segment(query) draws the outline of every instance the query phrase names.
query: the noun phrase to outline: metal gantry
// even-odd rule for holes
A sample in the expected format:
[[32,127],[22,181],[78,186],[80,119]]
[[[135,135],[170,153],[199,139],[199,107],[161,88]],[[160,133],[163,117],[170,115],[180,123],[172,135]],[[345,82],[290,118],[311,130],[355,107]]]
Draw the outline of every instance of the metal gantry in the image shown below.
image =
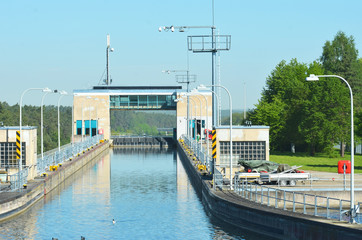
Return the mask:
[[[163,30],[167,32],[168,31],[174,32],[176,28],[181,32],[185,32],[185,30],[190,29],[211,29],[211,35],[196,35],[187,37],[188,45],[188,50],[197,53],[201,53],[212,52],[212,86],[216,85],[215,78],[216,74],[215,61],[217,51],[226,51],[230,50],[231,46],[231,35],[215,35],[216,28],[214,25],[214,19],[212,26],[173,26],[166,27],[168,26],[159,27],[160,32]],[[216,113],[217,111],[215,101],[216,103],[216,97],[213,92],[212,103],[212,120],[213,126],[217,126],[217,120]],[[217,43],[216,38],[220,41],[218,46],[215,44]],[[216,92],[214,86],[211,91]]]

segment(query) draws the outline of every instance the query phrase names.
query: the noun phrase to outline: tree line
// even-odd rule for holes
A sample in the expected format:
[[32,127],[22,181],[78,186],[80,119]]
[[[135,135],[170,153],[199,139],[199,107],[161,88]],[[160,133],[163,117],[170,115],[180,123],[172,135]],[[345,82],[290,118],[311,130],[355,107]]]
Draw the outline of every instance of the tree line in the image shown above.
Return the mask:
[[333,146],[338,143],[344,144],[350,142],[350,96],[348,86],[338,78],[322,78],[315,82],[309,82],[305,80],[310,74],[321,75],[338,75],[346,79],[351,86],[354,98],[355,130],[356,137],[362,137],[362,58],[358,58],[358,50],[356,49],[353,36],[348,36],[342,32],[338,32],[332,41],[326,41],[323,47],[321,56],[310,64],[298,62],[296,58],[288,62],[284,60],[280,62],[266,79],[266,86],[263,90],[261,98],[252,110],[248,114],[248,119],[252,121],[253,125],[257,124],[270,126],[270,146],[271,150],[289,151],[293,144],[297,151],[309,151],[312,156],[317,152],[333,153]]
[[[43,106],[43,136],[44,152],[58,147],[58,110],[57,106],[49,105],[51,106]],[[22,126],[32,126],[37,127],[37,152],[40,153],[41,149],[41,133],[40,129],[41,123],[41,110],[40,106],[23,105],[22,110]],[[72,108],[65,106],[60,106],[59,110],[60,114],[60,141],[61,145],[66,145],[64,144],[70,143],[71,139],[72,125],[71,127],[72,117]],[[1,125],[6,126],[19,126],[19,113],[20,109],[18,104],[11,106],[4,102],[0,102],[0,121]]]
[[125,111],[111,111],[111,123],[112,135],[125,134],[133,134],[140,135],[144,134],[149,135],[159,135],[157,128],[172,128],[176,127],[176,116],[171,114],[151,112]]

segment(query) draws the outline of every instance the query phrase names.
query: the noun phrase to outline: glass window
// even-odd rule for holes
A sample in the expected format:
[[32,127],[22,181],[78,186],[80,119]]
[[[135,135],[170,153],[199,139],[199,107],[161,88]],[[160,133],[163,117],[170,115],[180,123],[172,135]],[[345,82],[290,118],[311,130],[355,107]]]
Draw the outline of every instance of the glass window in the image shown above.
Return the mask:
[[[5,169],[9,167],[17,167],[18,165],[18,163],[16,151],[16,143],[14,142],[1,142],[0,145],[0,167],[5,168]],[[26,150],[25,142],[22,142],[22,165],[24,166],[26,165],[25,161],[26,157],[25,152],[26,154],[25,148]]]
[[[265,141],[254,141],[256,142],[248,141],[233,141],[233,155],[240,156],[237,158],[244,160],[264,160],[266,159],[266,155],[265,153],[266,149],[265,145]],[[230,147],[230,142],[220,141],[220,157],[223,158],[227,157],[228,154],[230,154],[229,145]]]
[[130,107],[131,106],[133,107],[138,106],[138,96],[129,96]]

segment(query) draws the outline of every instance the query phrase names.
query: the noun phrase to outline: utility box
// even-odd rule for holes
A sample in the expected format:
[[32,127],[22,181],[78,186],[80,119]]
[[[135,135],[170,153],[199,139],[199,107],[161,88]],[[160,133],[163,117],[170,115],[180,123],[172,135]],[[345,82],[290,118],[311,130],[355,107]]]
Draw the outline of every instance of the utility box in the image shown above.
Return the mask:
[[338,174],[342,174],[346,173],[347,174],[351,174],[351,162],[348,160],[341,160],[339,161],[338,162]]

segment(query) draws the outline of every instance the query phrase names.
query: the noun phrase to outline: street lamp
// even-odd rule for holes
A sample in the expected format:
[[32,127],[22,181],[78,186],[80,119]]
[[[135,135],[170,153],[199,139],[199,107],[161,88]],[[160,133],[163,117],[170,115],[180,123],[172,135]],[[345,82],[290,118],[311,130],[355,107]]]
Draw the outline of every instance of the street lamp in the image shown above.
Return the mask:
[[[233,188],[232,173],[233,152],[232,144],[232,100],[231,95],[228,89],[225,87],[221,85],[212,85],[215,87],[223,88],[227,93],[229,97],[229,108],[230,128],[230,165],[230,186],[231,190]],[[200,89],[206,89],[207,91],[207,87],[211,87],[211,85],[207,86],[201,85],[197,88]]]
[[41,102],[41,150],[42,162],[44,158],[43,145],[43,104],[45,96],[49,94],[50,93],[54,93],[52,92],[56,93],[58,91],[56,90],[52,91],[52,90],[48,88],[48,89],[42,91],[45,92],[42,97]]
[[22,135],[22,107],[23,97],[28,91],[37,90],[41,90],[42,92],[46,92],[51,91],[50,89],[46,87],[47,88],[31,88],[27,89],[23,92],[21,96],[19,105],[20,109],[19,114],[19,123],[20,141],[20,151],[21,152],[17,153],[18,160],[18,168],[19,173],[18,177],[19,183],[20,181],[20,173],[22,170]]
[[306,81],[318,81],[320,77],[321,78],[331,78],[335,77],[340,79],[346,83],[348,87],[350,92],[350,96],[351,100],[350,99],[351,105],[351,166],[350,187],[350,212],[351,210],[350,217],[350,221],[351,223],[355,223],[355,219],[356,211],[354,203],[354,131],[353,110],[353,95],[352,90],[349,84],[345,79],[340,76],[336,75],[317,75],[311,74],[310,76],[306,78]]
[[60,102],[61,98],[65,95],[67,95],[67,92],[62,90],[60,92],[59,90],[60,97],[59,95],[58,102],[58,110],[57,108],[58,112],[58,152],[60,152],[60,112],[59,107],[60,109]]

